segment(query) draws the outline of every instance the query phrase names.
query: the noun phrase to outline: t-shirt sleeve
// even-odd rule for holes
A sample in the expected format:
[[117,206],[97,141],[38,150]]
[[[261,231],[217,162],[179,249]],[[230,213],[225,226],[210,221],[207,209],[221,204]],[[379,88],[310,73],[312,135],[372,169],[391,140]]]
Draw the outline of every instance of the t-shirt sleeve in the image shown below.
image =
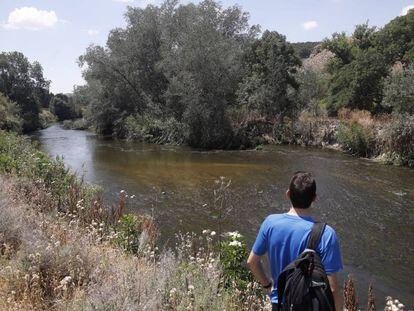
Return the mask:
[[267,222],[267,217],[262,224],[259,231],[252,249],[253,253],[259,256],[260,256],[264,255],[267,251],[267,233],[268,229]]
[[343,268],[339,242],[336,235],[335,231],[329,227],[329,233],[324,243],[321,243],[322,263],[327,274],[328,275],[333,274],[342,270]]

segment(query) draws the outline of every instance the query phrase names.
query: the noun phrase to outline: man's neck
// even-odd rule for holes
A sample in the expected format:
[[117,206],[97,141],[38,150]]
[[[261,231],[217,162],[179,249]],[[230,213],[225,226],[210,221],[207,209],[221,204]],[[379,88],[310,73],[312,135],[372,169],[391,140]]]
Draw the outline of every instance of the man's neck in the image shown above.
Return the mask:
[[292,206],[291,205],[290,209],[287,214],[291,215],[302,216],[311,216],[312,212],[311,207],[306,209],[295,208]]

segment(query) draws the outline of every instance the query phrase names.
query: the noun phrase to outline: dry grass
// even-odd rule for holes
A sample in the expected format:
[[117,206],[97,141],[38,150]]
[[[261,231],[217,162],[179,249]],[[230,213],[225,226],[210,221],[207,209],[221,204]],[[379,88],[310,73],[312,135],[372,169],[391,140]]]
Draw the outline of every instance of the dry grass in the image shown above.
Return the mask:
[[[190,235],[183,235],[177,245],[176,253],[166,250],[160,251],[152,244],[151,239],[154,229],[150,222],[144,222],[143,236],[147,243],[139,246],[143,249],[138,255],[129,255],[116,245],[117,233],[95,220],[85,222],[85,218],[75,210],[64,212],[55,212],[43,187],[27,183],[23,187],[18,179],[0,177],[2,194],[7,193],[7,199],[2,199],[0,206],[1,267],[0,272],[0,310],[223,310],[263,310],[263,299],[256,295],[258,284],[250,284],[248,290],[243,292],[235,288],[224,288],[218,255],[214,252],[211,237]],[[26,198],[32,200],[36,203],[28,204]],[[40,208],[42,201],[47,208]],[[26,195],[20,194],[23,189]],[[103,214],[97,213],[98,218]],[[26,197],[29,192],[32,196]]]

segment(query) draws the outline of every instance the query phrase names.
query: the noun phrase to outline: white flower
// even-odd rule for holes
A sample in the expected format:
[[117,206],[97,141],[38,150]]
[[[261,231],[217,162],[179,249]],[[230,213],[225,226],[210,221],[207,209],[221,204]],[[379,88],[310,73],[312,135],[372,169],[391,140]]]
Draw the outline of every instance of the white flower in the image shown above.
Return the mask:
[[70,276],[68,276],[64,277],[60,282],[61,287],[62,286],[66,286],[67,284],[71,283],[72,279]]
[[229,232],[228,235],[233,239],[238,239],[242,237],[242,235],[237,231],[233,232]]
[[237,241],[232,241],[228,244],[231,246],[240,247],[242,246],[241,242]]
[[213,230],[210,234],[211,236],[215,236],[216,234],[215,230],[214,232]]
[[210,233],[210,230],[203,230],[202,233],[204,235],[206,235]]
[[120,193],[120,194],[124,194],[125,192],[125,190],[121,190]]
[[194,290],[194,286],[193,285],[189,285],[188,288],[189,291],[193,291]]

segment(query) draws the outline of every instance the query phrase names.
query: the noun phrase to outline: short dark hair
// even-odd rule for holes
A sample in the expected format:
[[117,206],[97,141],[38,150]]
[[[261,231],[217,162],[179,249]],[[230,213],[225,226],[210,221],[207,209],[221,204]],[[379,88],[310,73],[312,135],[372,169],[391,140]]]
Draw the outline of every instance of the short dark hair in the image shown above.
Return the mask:
[[310,172],[297,171],[294,175],[291,180],[289,188],[290,194],[290,199],[293,207],[305,209],[310,207],[316,195],[316,183]]

